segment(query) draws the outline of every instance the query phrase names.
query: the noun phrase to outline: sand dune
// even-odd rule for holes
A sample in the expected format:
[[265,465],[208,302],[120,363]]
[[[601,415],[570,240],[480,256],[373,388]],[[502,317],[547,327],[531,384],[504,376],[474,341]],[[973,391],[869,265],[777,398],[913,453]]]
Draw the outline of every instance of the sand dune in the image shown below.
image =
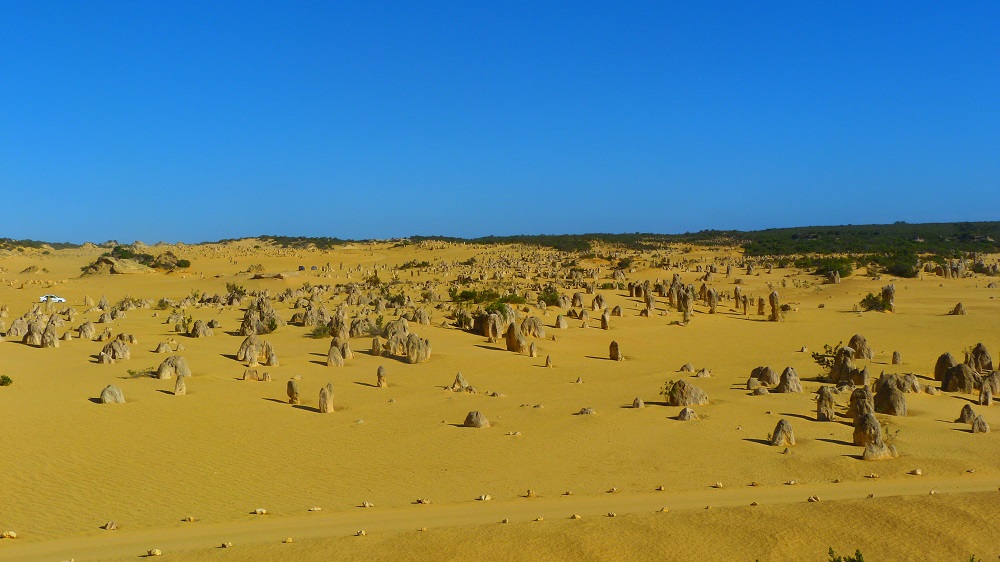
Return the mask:
[[[568,330],[553,327],[559,307],[521,313],[541,317],[547,337],[533,338],[539,357],[508,352],[503,344],[455,327],[437,301],[426,306],[432,323],[410,327],[434,346],[431,360],[417,364],[368,354],[371,337],[352,338],[353,357],[342,367],[326,367],[329,338],[308,338],[311,328],[289,324],[265,336],[280,356],[280,367],[258,367],[272,382],[239,381],[247,367],[235,358],[244,306],[188,306],[183,314],[220,324],[211,337],[190,338],[165,322],[171,311],[139,307],[107,326],[138,339],[129,359],[103,366],[95,359],[105,343],[76,339],[47,350],[8,339],[0,344],[0,371],[15,382],[0,389],[0,424],[6,436],[0,467],[0,530],[17,531],[18,540],[0,540],[0,559],[127,559],[154,547],[177,559],[324,559],[328,548],[356,560],[396,553],[403,558],[466,559],[494,552],[499,559],[703,558],[725,544],[735,559],[821,559],[830,545],[845,553],[859,548],[885,559],[927,559],[925,553],[991,558],[1000,548],[984,529],[1000,483],[998,433],[975,434],[954,419],[978,394],[906,393],[907,417],[877,415],[900,456],[885,461],[862,461],[845,408],[849,393],[836,394],[836,422],[815,422],[815,392],[825,371],[808,354],[862,333],[874,349],[874,359],[856,361],[872,373],[914,373],[921,385],[933,385],[934,360],[946,350],[958,357],[978,342],[1000,350],[1000,315],[987,277],[871,280],[859,272],[832,286],[800,270],[758,267],[756,274],[717,274],[708,285],[728,295],[739,277],[744,293],[767,298],[769,282],[791,307],[782,322],[767,322],[753,307],[746,318],[724,299],[713,316],[697,301],[690,325],[675,325],[682,315],[661,299],[649,319],[638,315],[645,304],[622,289],[596,290],[624,312],[604,331],[593,309],[589,329],[570,317]],[[12,253],[1,258],[0,304],[9,306],[8,327],[45,293],[57,293],[81,314],[57,330],[59,335],[101,315],[83,305],[84,298],[182,299],[192,293],[225,294],[227,282],[275,295],[304,285],[359,283],[373,273],[390,283],[394,266],[408,262],[454,263],[539,255],[538,249],[452,245],[359,245],[327,251],[279,249],[252,241],[172,248],[193,266],[173,273],[78,276],[106,248]],[[428,286],[446,302],[448,285],[473,266],[403,269],[388,294],[406,293],[417,303]],[[797,370],[805,392],[750,397],[744,383],[758,365]],[[168,355],[153,353],[158,343],[173,340],[192,369],[185,396],[173,396],[174,381],[129,374],[154,368]],[[681,378],[705,390],[710,403],[693,407],[701,419],[682,423],[660,394],[666,381]],[[891,281],[896,285],[896,313],[855,313],[855,304]],[[667,279],[678,272],[686,283],[701,285],[694,270],[638,267],[626,280]],[[765,442],[780,418],[790,421],[797,439],[787,454]],[[739,256],[725,247],[670,255],[697,264]],[[122,388],[126,404],[94,403],[109,383]],[[333,383],[335,413],[317,411],[320,388]],[[512,264],[483,270],[507,274],[503,286],[527,287]],[[493,426],[482,429],[460,427],[470,410],[482,411]],[[297,376],[303,403],[288,405],[284,383]],[[446,391],[459,371],[479,393]],[[996,406],[973,406],[991,427],[1000,427]],[[332,313],[347,294],[328,290],[321,300]],[[285,322],[296,312],[293,299],[273,304]],[[712,371],[706,379],[677,371],[685,363]],[[607,261],[592,260],[581,267],[603,267],[598,283],[611,282]],[[608,360],[610,341],[620,342],[625,361]],[[885,528],[901,546],[894,549],[870,527]],[[377,367],[385,366],[389,387],[375,388]],[[961,301],[968,315],[947,315]],[[370,315],[395,320],[396,309]],[[901,352],[902,365],[890,365],[893,351]],[[774,530],[783,524],[791,528],[791,538]],[[34,265],[48,273],[18,273]],[[224,541],[234,541],[234,548],[213,550]],[[252,279],[254,272],[282,277]],[[99,529],[116,520],[118,531]],[[349,320],[363,307],[349,306]],[[647,407],[631,408],[637,396]],[[572,415],[590,407],[595,415]],[[541,497],[522,498],[529,488]],[[269,515],[250,515],[261,506]]]

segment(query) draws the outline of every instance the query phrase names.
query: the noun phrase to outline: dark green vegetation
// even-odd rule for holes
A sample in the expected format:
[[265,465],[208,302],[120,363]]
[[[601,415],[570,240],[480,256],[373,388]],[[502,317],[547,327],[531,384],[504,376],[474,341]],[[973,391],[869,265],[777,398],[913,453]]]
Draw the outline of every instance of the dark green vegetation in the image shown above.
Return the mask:
[[135,252],[131,247],[127,246],[117,245],[110,251],[101,255],[118,259],[130,259],[149,267],[161,269],[188,268],[191,264],[190,261],[185,259],[179,259],[171,252],[165,252],[155,257],[151,254]]
[[[743,232],[732,230],[707,230],[677,234],[631,233],[620,234],[596,233],[585,234],[492,236],[473,238],[438,236],[414,236],[407,239],[411,243],[430,241],[481,244],[522,244],[546,247],[569,252],[590,252],[594,242],[619,246],[633,250],[652,250],[668,244],[741,245],[749,256],[792,256],[806,254],[830,255],[835,254],[870,255],[881,256],[882,265],[887,268],[904,260],[891,257],[932,254],[946,258],[964,252],[1000,252],[1000,222],[976,222],[911,224],[898,222],[893,224],[796,227]],[[314,238],[265,235],[260,238],[281,246],[305,247],[312,243],[319,248],[327,248],[351,241],[326,237]]]
[[322,325],[316,327],[308,334],[310,338],[319,339],[326,338],[332,336],[332,330],[331,326],[327,325]]
[[281,247],[302,248],[308,247],[311,244],[320,249],[328,249],[351,242],[351,240],[345,240],[337,238],[325,237],[297,237],[270,235],[264,235],[257,237],[262,240],[270,242]]
[[823,344],[824,349],[823,353],[816,352],[812,352],[811,356],[815,362],[826,370],[830,370],[833,366],[835,356],[842,346],[843,342],[842,340],[835,345]]
[[431,266],[430,262],[424,261],[411,260],[399,266],[399,269],[424,268],[427,268]]
[[1000,237],[1000,222],[978,222],[909,224],[904,222],[899,222],[889,225],[860,225],[771,229],[746,233],[748,240],[744,245],[747,254],[751,256],[802,254],[806,253],[825,254],[849,253],[854,254],[934,254],[950,257],[956,252],[996,252],[1000,246],[997,242]]
[[[504,303],[513,304],[524,304],[526,301],[524,297],[512,294],[501,294],[496,291],[488,289],[480,290],[462,290],[452,287],[449,291],[449,295],[452,301],[459,303],[472,303],[479,304],[489,302],[496,304]],[[555,298],[558,300],[558,293]]]
[[849,555],[845,557],[839,556],[836,555],[834,550],[831,546],[828,553],[830,557],[829,562],[864,562],[864,558],[862,553],[861,553],[860,549],[856,549],[855,555],[851,556]]
[[868,293],[862,300],[860,303],[861,308],[865,311],[877,311],[881,312],[889,309],[889,304],[879,295],[872,293]]
[[25,239],[20,240],[9,238],[0,238],[0,249],[5,249],[12,250],[19,247],[26,248],[41,248],[44,246],[49,246],[57,250],[71,248],[80,248],[81,244],[74,244],[66,242],[60,243],[54,243]]
[[814,269],[814,273],[818,275],[825,275],[837,271],[841,277],[845,277],[851,274],[854,269],[854,260],[847,257],[817,257],[806,257],[795,260],[794,265],[804,269]]
[[0,386],[7,386],[11,385],[13,381],[10,377],[6,375],[2,375],[1,377],[0,375]]

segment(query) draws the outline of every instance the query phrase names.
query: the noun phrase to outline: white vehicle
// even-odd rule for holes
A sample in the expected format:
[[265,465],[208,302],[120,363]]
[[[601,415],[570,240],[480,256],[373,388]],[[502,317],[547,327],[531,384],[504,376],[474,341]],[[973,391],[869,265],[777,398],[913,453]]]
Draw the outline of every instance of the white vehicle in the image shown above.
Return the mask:
[[67,299],[52,294],[48,294],[40,297],[39,302],[65,303]]

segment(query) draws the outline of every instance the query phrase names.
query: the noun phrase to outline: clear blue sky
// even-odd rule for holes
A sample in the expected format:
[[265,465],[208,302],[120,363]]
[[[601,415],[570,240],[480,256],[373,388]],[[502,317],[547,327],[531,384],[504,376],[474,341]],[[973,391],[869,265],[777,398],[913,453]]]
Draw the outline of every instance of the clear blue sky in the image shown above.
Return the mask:
[[264,233],[359,238],[428,234],[467,236],[522,233],[657,232],[827,224],[1000,219],[1000,2],[478,2],[73,2],[0,0],[0,236],[65,241],[199,241]]

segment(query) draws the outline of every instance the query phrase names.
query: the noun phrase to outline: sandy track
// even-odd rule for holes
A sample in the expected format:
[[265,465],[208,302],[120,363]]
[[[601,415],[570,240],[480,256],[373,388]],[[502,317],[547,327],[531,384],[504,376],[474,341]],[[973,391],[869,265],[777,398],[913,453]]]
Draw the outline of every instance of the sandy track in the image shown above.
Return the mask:
[[655,492],[633,495],[623,493],[598,496],[556,496],[442,505],[419,505],[382,509],[377,507],[346,512],[316,512],[290,517],[253,516],[248,514],[244,520],[219,523],[189,523],[175,528],[109,532],[37,543],[8,541],[0,542],[0,558],[29,562],[73,559],[79,561],[140,555],[150,548],[160,548],[167,556],[172,552],[217,548],[226,540],[237,546],[277,542],[289,536],[297,540],[351,535],[363,528],[368,533],[390,533],[497,522],[505,518],[515,521],[531,520],[540,516],[546,519],[564,519],[575,513],[585,517],[607,516],[610,511],[619,514],[650,512],[666,507],[676,516],[673,512],[749,505],[752,501],[767,505],[802,503],[815,494],[825,501],[857,499],[873,494],[877,497],[928,495],[932,489],[940,494],[997,491],[997,477],[970,474],[958,477],[938,477],[914,476],[903,479],[868,479],[858,482],[789,485],[766,487],[751,487],[741,483],[731,483],[734,487],[677,493]]

